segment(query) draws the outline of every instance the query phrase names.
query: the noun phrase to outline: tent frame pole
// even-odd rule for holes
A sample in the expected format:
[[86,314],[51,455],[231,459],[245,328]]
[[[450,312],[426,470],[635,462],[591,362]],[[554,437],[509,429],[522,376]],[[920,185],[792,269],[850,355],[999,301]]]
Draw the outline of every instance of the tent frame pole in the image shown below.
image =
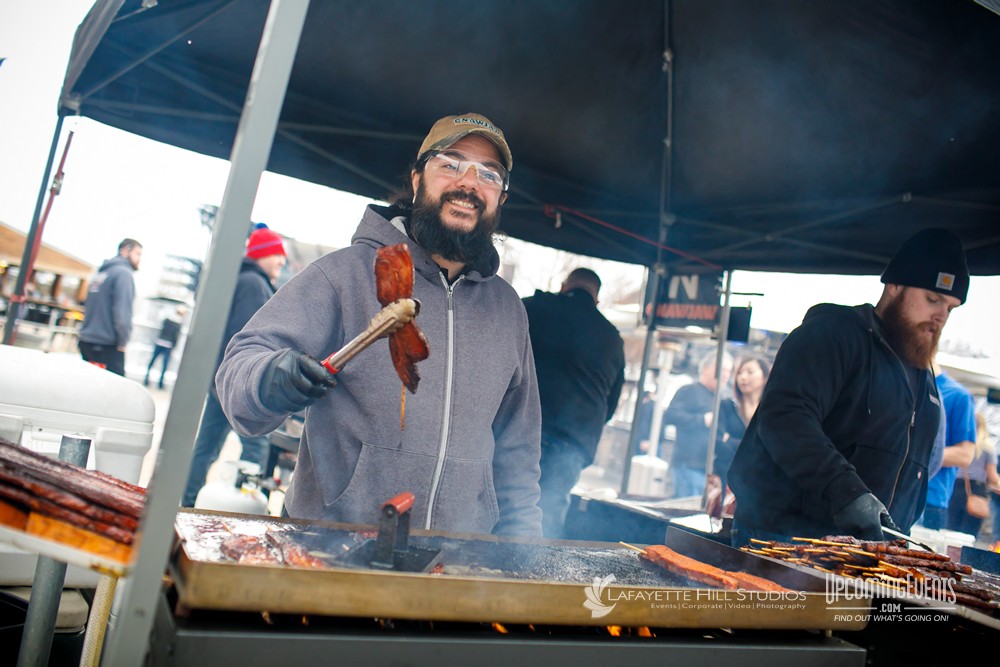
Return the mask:
[[[636,398],[625,456],[622,480],[619,495],[628,496],[632,457],[637,455],[642,434],[636,428],[639,422],[646,375],[649,368],[653,348],[656,343],[656,308],[659,297],[659,289],[665,274],[664,249],[667,243],[670,229],[676,219],[671,211],[672,203],[673,95],[673,66],[674,62],[670,30],[671,0],[663,0],[663,40],[662,67],[666,80],[665,90],[666,104],[665,132],[662,155],[659,224],[659,240],[656,265],[647,271],[648,279],[653,281],[650,292],[650,306],[643,355],[635,391]],[[651,446],[651,450],[657,451],[658,442]]]
[[[718,342],[715,367],[716,389],[713,400],[712,417],[709,432],[705,469],[707,475],[712,475],[714,466],[715,448],[718,432],[718,422],[720,411],[723,391],[722,372],[724,366],[723,362],[726,352],[726,345],[728,338],[728,327],[731,308],[733,270],[727,270],[724,290],[725,302],[722,310],[720,324],[718,330]],[[702,508],[707,507],[707,484],[703,496]]]
[[310,0],[272,0],[269,10],[231,154],[231,167],[196,301],[189,337],[202,343],[185,350],[161,438],[159,457],[136,540],[139,546],[130,571],[119,590],[121,604],[108,634],[109,639],[102,662],[107,665],[142,665],[150,648],[149,639],[173,542],[177,510],[187,478],[193,444],[206,393],[215,364],[218,347],[232,299],[260,177],[266,167]]
[[32,270],[32,261],[35,254],[36,245],[40,243],[41,231],[40,226],[41,212],[64,122],[64,115],[59,113],[38,194],[30,228],[26,239],[19,271],[14,290],[8,301],[2,344],[7,345],[13,345],[15,340],[20,306],[24,302],[26,285],[29,275]]

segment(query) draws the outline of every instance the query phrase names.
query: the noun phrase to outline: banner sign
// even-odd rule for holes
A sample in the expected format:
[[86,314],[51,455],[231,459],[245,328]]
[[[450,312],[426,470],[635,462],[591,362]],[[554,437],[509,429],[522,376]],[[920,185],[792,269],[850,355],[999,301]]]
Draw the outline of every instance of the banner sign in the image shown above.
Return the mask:
[[667,275],[661,279],[655,313],[655,326],[682,328],[695,326],[713,330],[720,321],[721,309],[722,272],[706,273]]

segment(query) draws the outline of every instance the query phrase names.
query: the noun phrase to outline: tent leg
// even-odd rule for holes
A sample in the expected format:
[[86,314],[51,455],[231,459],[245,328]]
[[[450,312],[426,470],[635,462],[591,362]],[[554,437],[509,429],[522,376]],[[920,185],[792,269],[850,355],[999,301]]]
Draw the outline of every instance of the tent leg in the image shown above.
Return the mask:
[[[716,389],[713,402],[712,420],[709,431],[709,440],[707,446],[707,455],[705,467],[706,475],[712,475],[714,466],[715,448],[718,432],[718,422],[720,411],[723,386],[721,379],[726,345],[728,337],[728,328],[732,291],[732,270],[726,270],[725,299],[719,326],[718,343],[716,358]],[[702,499],[702,509],[707,508],[707,483]]]
[[200,413],[215,364],[215,359],[233,294],[261,174],[266,168],[308,6],[309,0],[272,0],[264,28],[231,155],[231,167],[196,299],[196,305],[189,337],[201,344],[185,349],[159,446],[161,456],[149,485],[157,491],[148,496],[140,525],[139,546],[117,609],[113,611],[102,658],[102,665],[143,665],[150,646],[150,634],[162,592],[162,576],[168,565],[178,507],[186,480]]
[[637,394],[624,464],[623,474],[619,496],[627,496],[630,477],[630,470],[633,457],[637,455],[639,442],[643,436],[636,427],[638,425],[642,406],[642,399],[645,383],[645,376],[650,364],[650,360],[656,337],[656,304],[659,298],[658,292],[661,282],[658,266],[649,270],[649,280],[654,280],[650,302],[653,309],[649,316],[647,331],[640,371],[637,383]]
[[25,288],[31,269],[32,256],[36,241],[40,235],[39,227],[41,212],[47,187],[54,162],[54,158],[61,134],[64,116],[59,113],[38,195],[31,225],[26,240],[19,272],[14,290],[8,302],[6,320],[2,342],[6,345],[13,345],[20,308],[25,298]]

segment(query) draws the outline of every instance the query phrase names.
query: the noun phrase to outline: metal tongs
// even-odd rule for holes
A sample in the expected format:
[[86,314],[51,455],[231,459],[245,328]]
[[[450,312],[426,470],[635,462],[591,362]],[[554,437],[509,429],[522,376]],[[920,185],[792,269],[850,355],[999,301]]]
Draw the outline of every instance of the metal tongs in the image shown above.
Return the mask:
[[934,549],[927,545],[912,538],[904,533],[882,526],[881,529],[884,534],[905,540],[910,543],[933,553],[936,553]]
[[420,306],[419,302],[411,298],[400,298],[383,307],[372,319],[366,329],[336,352],[325,359],[320,363],[332,374],[337,374],[348,361],[379,339],[396,331],[415,318],[419,312]]

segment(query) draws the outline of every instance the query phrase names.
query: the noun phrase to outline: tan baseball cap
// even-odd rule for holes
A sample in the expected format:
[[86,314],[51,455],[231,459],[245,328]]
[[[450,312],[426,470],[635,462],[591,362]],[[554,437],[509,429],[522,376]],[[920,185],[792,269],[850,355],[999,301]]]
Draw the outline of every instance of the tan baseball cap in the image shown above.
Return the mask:
[[418,152],[418,158],[427,151],[447,149],[462,138],[470,134],[478,134],[488,139],[497,146],[503,159],[503,163],[509,173],[512,168],[512,154],[502,131],[483,115],[472,113],[467,114],[447,116],[438,120],[432,127],[423,142]]

